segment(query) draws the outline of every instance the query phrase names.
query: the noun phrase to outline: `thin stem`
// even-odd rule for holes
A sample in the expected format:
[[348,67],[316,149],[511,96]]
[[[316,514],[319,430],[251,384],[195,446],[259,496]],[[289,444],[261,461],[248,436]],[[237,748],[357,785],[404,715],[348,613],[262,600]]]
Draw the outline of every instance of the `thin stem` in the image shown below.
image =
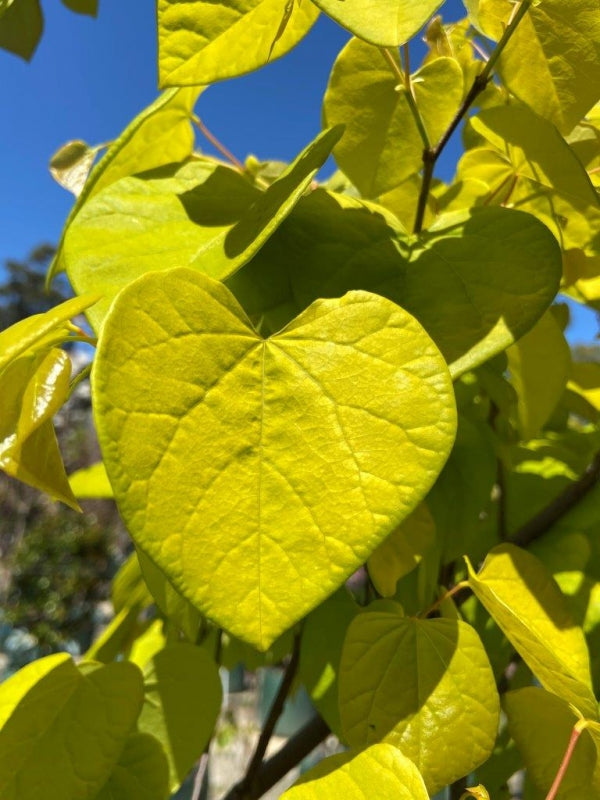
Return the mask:
[[477,97],[485,90],[497,61],[516,29],[521,20],[530,7],[532,0],[523,0],[516,8],[504,33],[485,65],[481,73],[475,77],[472,85],[447,129],[435,147],[425,149],[423,155],[423,177],[414,226],[414,233],[420,233],[422,229],[427,202],[427,198],[430,190],[435,164],[452,136],[460,124]]
[[[380,51],[390,66],[395,75],[403,86],[405,91],[405,96],[413,117],[420,136],[426,149],[430,149],[431,145],[424,123],[415,100],[409,73],[405,67],[404,72],[400,67],[394,56],[390,50],[382,47]],[[405,60],[405,65],[410,63]]]
[[559,520],[581,501],[600,480],[600,452],[598,452],[581,477],[569,486],[534,517],[522,526],[509,540],[522,547],[526,547],[542,536]]
[[68,396],[71,397],[73,393],[79,384],[88,377],[93,365],[89,364],[81,370],[73,379],[70,383],[69,387]]
[[438,600],[433,603],[433,605],[424,612],[422,612],[417,616],[420,618],[426,618],[436,611],[446,600],[452,597],[463,589],[469,588],[469,584],[468,580],[458,582],[452,589],[446,591]]
[[410,53],[409,45],[407,43],[402,46],[402,51],[403,69],[405,81],[405,86],[406,90],[412,94],[413,92],[411,80]]
[[221,154],[228,161],[240,171],[245,171],[245,167],[228,148],[224,145],[215,137],[198,116],[194,114],[190,117],[194,123],[205,137]]
[[586,720],[580,720],[574,727],[563,758],[552,786],[546,797],[546,800],[555,800],[565,774],[568,768],[575,747],[579,737],[586,724]]
[[205,778],[209,759],[208,746],[207,746],[200,759],[194,782],[193,791],[191,800],[199,800],[202,788]]
[[294,644],[291,658],[284,674],[277,694],[270,709],[269,714],[262,730],[255,750],[244,777],[240,784],[240,796],[244,796],[252,788],[277,722],[282,712],[298,667],[300,652],[300,634],[296,634],[294,638]]

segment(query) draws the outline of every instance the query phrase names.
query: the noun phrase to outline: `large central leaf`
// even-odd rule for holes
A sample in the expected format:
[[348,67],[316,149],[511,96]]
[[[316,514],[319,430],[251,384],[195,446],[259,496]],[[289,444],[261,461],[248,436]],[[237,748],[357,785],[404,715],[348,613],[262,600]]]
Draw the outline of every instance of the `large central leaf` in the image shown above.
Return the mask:
[[445,462],[455,434],[455,408],[449,373],[437,348],[414,318],[385,298],[355,291],[340,299],[316,302],[282,331],[264,340],[256,333],[226,286],[191,270],[183,269],[143,276],[119,294],[106,321],[94,368],[95,411],[106,466],[123,517],[138,545],[164,571],[177,589],[220,625],[261,649],[338,587],[426,494]]

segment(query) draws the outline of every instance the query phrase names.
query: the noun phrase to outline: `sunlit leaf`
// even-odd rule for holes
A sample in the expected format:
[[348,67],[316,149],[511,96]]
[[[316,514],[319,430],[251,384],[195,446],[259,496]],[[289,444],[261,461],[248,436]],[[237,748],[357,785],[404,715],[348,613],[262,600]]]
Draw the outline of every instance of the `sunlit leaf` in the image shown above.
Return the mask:
[[83,468],[69,475],[69,481],[74,495],[80,499],[86,498],[103,499],[112,498],[113,494],[104,465],[101,461],[88,467]]
[[[119,507],[133,537],[173,584],[209,618],[263,651],[282,632],[337,588],[422,498],[443,465],[455,434],[454,396],[443,360],[419,324],[408,314],[383,298],[358,291],[338,300],[317,302],[278,334],[263,340],[250,326],[241,308],[224,286],[190,269],[148,274],[120,294],[113,306],[94,365],[94,400],[100,440]],[[147,314],[148,308],[161,308],[160,316]]]
[[592,720],[598,717],[597,705],[591,688],[589,656],[584,634],[580,627],[576,626],[568,612],[565,600],[555,582],[539,560],[527,552],[513,545],[505,544],[491,550],[478,575],[469,564],[469,585],[518,652],[529,666],[544,688],[571,703]]
[[422,779],[415,765],[394,747],[386,744],[376,744],[359,752],[352,751],[331,756],[313,768],[282,795],[282,800],[339,800],[342,796],[346,800],[362,800],[370,796],[376,786],[377,796],[382,800],[428,800],[428,795]]
[[316,20],[319,12],[315,5],[308,2],[295,2],[283,32],[279,30],[286,15],[287,0],[243,0],[219,5],[217,14],[214,4],[205,0],[158,0],[159,80],[160,87],[175,86],[206,85],[258,69],[272,59],[282,56],[296,45],[308,32]]
[[472,771],[487,759],[492,750],[496,736],[499,712],[499,701],[492,672],[484,649],[474,629],[465,622],[447,619],[422,620],[404,617],[397,613],[376,610],[358,616],[351,624],[345,641],[340,670],[340,713],[346,740],[350,746],[361,747],[380,741],[391,743],[416,764],[431,795]]

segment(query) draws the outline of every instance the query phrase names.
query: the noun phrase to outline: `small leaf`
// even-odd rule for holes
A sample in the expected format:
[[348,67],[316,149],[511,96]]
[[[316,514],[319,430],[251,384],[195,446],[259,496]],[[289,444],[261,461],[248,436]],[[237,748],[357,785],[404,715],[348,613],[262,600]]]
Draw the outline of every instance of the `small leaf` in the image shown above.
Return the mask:
[[574,624],[567,610],[565,599],[551,576],[536,557],[513,545],[504,543],[490,551],[479,573],[475,574],[469,562],[469,583],[473,591],[525,661],[544,688],[571,703],[590,719],[598,719],[598,710],[591,686],[589,656],[583,631]]
[[415,36],[442,4],[444,0],[421,0],[417,3],[412,0],[380,0],[375,4],[366,3],[362,0],[346,0],[342,3],[337,0],[316,0],[316,5],[337,22],[359,38],[375,45],[389,47],[399,46],[406,43]]
[[[418,322],[389,301],[360,291],[341,299],[316,302],[284,330],[264,341],[251,327],[242,310],[226,287],[192,270],[148,274],[123,291],[113,305],[94,364],[94,401],[100,441],[119,508],[134,539],[181,593],[216,623],[263,651],[280,634],[335,590],[424,496],[444,462],[456,431],[453,391],[443,359]],[[160,317],[147,314],[150,308],[161,309]],[[141,507],[156,509],[152,514],[140,514]],[[141,330],[145,347],[137,349]]]
[[397,581],[414,569],[420,562],[425,552],[434,543],[436,529],[434,520],[426,504],[422,502],[409,517],[405,519],[402,524],[385,539],[373,553],[368,560],[368,568],[369,576],[378,592],[384,597],[394,597]]
[[281,800],[338,800],[342,797],[346,800],[363,800],[367,797],[371,797],[375,786],[379,800],[428,800],[428,795],[421,777],[415,765],[394,747],[386,744],[376,744],[359,752],[352,751],[331,756],[310,770],[286,792],[282,796]]
[[96,17],[98,9],[98,0],[62,0],[63,4],[72,11],[82,14]]
[[92,800],[108,779],[134,726],[142,704],[142,680],[140,671],[133,664],[88,665],[84,675],[64,653],[41,659],[22,669],[0,687],[0,796],[5,800],[39,800],[41,786],[46,786],[45,793],[53,799],[79,797]]
[[[335,62],[324,99],[323,116],[327,125],[343,124],[346,128],[342,139],[334,149],[334,156],[340,168],[365,197],[375,197],[393,189],[422,168],[423,142],[412,113],[404,86],[398,86],[398,79],[379,50],[358,39],[353,39],[343,49]],[[463,91],[463,74],[457,62],[449,58],[440,58],[426,65],[412,76],[415,99],[433,145],[440,137],[459,106]]]
[[58,183],[77,197],[79,196],[87,179],[99,148],[93,148],[80,140],[74,140],[65,144],[52,156],[49,166],[50,172]]
[[[503,706],[508,719],[509,730],[519,749],[530,777],[538,789],[545,794],[550,790],[566,751],[573,728],[579,719],[567,702],[541,688],[528,687],[509,692],[503,697]],[[593,737],[585,728],[580,735],[570,760],[569,766],[561,782],[559,796],[563,800],[580,800],[600,795],[600,763]]]
[[79,499],[86,499],[90,498],[99,499],[107,499],[113,497],[113,492],[103,462],[99,462],[88,467],[83,468],[73,473],[69,476],[69,480],[73,494]]
[[308,32],[316,20],[319,12],[310,2],[295,3],[284,30],[279,32],[288,0],[243,0],[235,3],[229,0],[220,7],[220,12],[216,15],[214,5],[206,0],[158,0],[159,84],[162,88],[172,86],[206,85],[253,71],[267,63],[272,58],[278,58],[294,47]]
[[375,610],[356,617],[351,624],[345,641],[340,671],[340,714],[346,739],[350,746],[361,747],[380,741],[391,743],[416,764],[430,793],[434,794],[446,785],[471,772],[489,758],[498,732],[499,701],[493,675],[484,649],[474,629],[465,622],[447,619],[422,620],[403,617],[396,613]]
[[39,0],[14,0],[2,9],[0,16],[0,47],[13,53],[28,61],[32,58],[42,34],[44,25],[44,21]]
[[133,607],[144,608],[152,604],[153,599],[144,580],[137,555],[134,551],[121,566],[112,580],[111,599],[116,613],[127,607]]
[[179,787],[211,738],[221,706],[222,694],[221,683],[217,666],[204,649],[183,643],[169,646],[157,653],[144,669],[145,700],[138,722],[138,729],[155,737],[161,744],[169,762],[171,793]]

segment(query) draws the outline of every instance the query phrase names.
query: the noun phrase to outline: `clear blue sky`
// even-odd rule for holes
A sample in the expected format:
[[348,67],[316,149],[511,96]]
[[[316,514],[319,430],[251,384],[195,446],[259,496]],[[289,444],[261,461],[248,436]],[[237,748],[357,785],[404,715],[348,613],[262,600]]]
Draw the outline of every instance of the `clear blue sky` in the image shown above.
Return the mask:
[[[70,139],[83,139],[92,144],[112,140],[157,94],[155,0],[99,0],[100,8],[97,20],[71,13],[57,0],[42,0],[46,29],[31,64],[0,50],[0,82],[3,89],[0,137],[0,264],[7,258],[24,258],[37,243],[56,243],[72,202],[71,195],[53,182],[46,165],[55,149]],[[334,59],[349,35],[323,15],[307,38],[291,53],[256,73],[212,86],[201,96],[197,110],[207,125],[240,159],[252,152],[260,158],[292,159],[319,131],[321,100]],[[449,149],[438,176],[449,179],[460,150],[458,140]],[[580,313],[571,338],[580,341],[590,338],[590,323]],[[450,0],[443,9],[447,21],[465,16],[461,0]],[[198,139],[200,148],[211,151],[204,141]]]

